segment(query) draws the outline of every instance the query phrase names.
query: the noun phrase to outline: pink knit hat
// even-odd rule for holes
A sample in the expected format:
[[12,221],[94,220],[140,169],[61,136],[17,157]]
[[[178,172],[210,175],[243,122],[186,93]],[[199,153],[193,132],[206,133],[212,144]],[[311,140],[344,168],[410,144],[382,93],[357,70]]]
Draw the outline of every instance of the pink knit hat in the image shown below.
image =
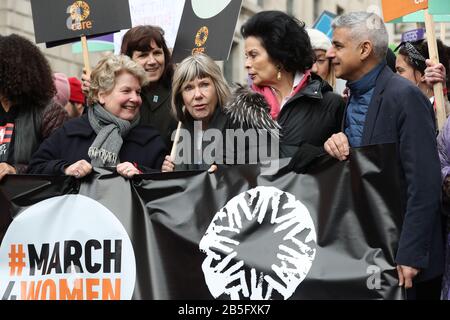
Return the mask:
[[68,79],[66,75],[62,73],[54,73],[53,76],[56,89],[55,101],[59,103],[63,107],[68,103],[70,95],[70,85]]

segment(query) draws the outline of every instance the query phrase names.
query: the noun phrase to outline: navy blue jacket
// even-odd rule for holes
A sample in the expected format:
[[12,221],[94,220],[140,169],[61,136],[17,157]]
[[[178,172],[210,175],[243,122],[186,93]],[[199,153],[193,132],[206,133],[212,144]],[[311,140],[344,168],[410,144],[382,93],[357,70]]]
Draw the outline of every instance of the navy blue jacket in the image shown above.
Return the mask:
[[[64,174],[64,169],[74,163],[83,159],[89,162],[91,161],[88,155],[88,150],[97,135],[90,125],[87,114],[80,118],[74,119],[67,122],[40,145],[39,149],[34,154],[30,162],[29,173],[36,174],[61,175]],[[167,152],[165,145],[158,131],[152,127],[139,125],[129,132],[123,139],[123,144],[119,154],[119,162],[127,162],[136,163],[139,169],[145,173],[155,170],[160,171],[165,156]]]
[[429,101],[418,88],[405,79],[393,73],[389,68],[385,67],[381,72],[377,80],[375,90],[369,106],[363,131],[362,146],[369,145],[391,143],[396,143],[398,148],[399,162],[405,183],[404,198],[399,200],[404,201],[405,213],[396,259],[397,264],[423,269],[416,280],[426,280],[441,274],[443,270],[443,247],[441,231],[440,208],[441,181],[440,174],[440,164],[438,156],[436,139],[435,118],[432,106]]

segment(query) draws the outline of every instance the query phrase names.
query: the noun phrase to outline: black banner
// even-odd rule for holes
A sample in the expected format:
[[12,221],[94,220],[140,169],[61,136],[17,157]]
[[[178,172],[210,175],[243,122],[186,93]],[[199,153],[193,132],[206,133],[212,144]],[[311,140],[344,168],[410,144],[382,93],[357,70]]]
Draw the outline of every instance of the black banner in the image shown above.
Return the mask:
[[[0,273],[0,295],[5,298],[68,299],[242,299],[290,299],[402,299],[404,295],[398,283],[394,260],[403,213],[394,144],[353,150],[349,161],[339,162],[326,157],[306,175],[300,175],[280,169],[277,174],[266,177],[258,166],[220,167],[218,173],[196,172],[144,175],[130,182],[113,173],[98,169],[99,173],[81,183],[70,177],[22,176],[9,176],[0,183],[1,224]],[[111,211],[114,219],[100,211]],[[72,209],[76,217],[69,216]]]
[[127,29],[131,27],[131,18],[128,0],[31,0],[32,11],[36,43],[49,42],[49,47],[54,46],[50,43],[60,43],[63,44],[68,42],[62,40],[75,39],[78,41],[82,35],[89,36],[114,32],[118,30]]

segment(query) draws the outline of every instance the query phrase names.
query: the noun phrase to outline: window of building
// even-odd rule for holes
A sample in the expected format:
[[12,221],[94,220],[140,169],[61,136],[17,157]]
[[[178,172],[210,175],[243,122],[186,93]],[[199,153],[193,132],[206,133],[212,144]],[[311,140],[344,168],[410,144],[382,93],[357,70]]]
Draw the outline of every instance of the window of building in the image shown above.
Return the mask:
[[237,75],[234,74],[234,66],[235,64],[239,64],[239,60],[237,55],[239,54],[238,50],[238,46],[237,42],[233,41],[232,47],[230,53],[229,59],[226,61],[224,61],[223,68],[223,73],[226,80],[231,84],[231,83],[236,81]]
[[414,23],[416,24],[410,23],[397,23],[399,24],[394,24],[394,34],[399,35],[400,33],[400,35],[407,31],[415,29],[424,28],[425,30],[425,23]]
[[287,13],[291,15],[293,15],[294,11],[293,13],[293,8],[294,0],[287,0]]
[[320,10],[320,0],[314,0],[313,5],[313,12],[314,20],[318,20],[317,19],[321,13]]

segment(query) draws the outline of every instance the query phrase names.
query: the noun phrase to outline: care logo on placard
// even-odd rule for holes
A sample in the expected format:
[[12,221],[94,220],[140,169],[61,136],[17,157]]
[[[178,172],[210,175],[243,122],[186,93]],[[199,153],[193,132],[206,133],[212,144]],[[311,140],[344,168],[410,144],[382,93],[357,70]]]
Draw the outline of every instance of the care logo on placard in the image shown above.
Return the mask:
[[202,26],[198,31],[195,38],[195,47],[192,52],[192,54],[199,53],[204,53],[205,51],[205,47],[204,47],[208,39],[209,34],[209,30],[207,26]]
[[0,297],[4,300],[125,300],[132,298],[136,279],[136,263],[133,247],[125,229],[113,213],[97,201],[81,195],[67,195],[41,201],[22,212],[13,220],[6,233],[0,247]]
[[76,1],[68,7],[66,12],[70,15],[67,20],[67,28],[74,31],[79,30],[83,30],[92,29],[93,25],[92,21],[86,19],[90,16],[90,6],[84,1]]

